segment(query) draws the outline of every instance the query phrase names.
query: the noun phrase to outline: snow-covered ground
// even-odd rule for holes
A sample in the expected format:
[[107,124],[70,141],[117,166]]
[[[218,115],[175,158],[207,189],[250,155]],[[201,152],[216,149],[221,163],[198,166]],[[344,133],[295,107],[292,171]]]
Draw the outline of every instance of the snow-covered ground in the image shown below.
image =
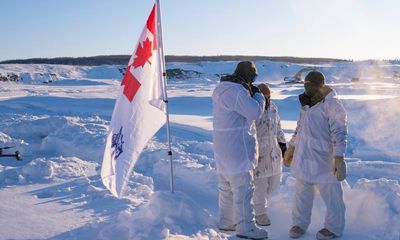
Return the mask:
[[[176,194],[169,193],[169,172],[165,128],[161,129],[148,144],[134,169],[126,199],[116,199],[103,187],[99,176],[105,139],[121,76],[118,66],[101,66],[95,67],[44,65],[0,65],[0,73],[15,72],[24,78],[18,83],[0,82],[0,147],[13,146],[17,148],[3,150],[8,154],[18,149],[22,154],[22,162],[9,158],[0,158],[0,239],[236,239],[232,234],[218,231],[217,180],[213,156],[211,95],[220,75],[233,72],[236,62],[203,62],[198,63],[170,63],[167,67],[171,69],[177,68],[201,73],[169,80],[169,90]],[[318,69],[325,73],[329,82],[339,94],[348,112],[349,130],[349,144],[347,152],[349,175],[345,184],[346,218],[346,228],[342,239],[371,239],[400,240],[400,80],[397,76],[400,71],[400,64],[368,61],[317,65]],[[279,108],[286,137],[289,139],[294,130],[299,112],[298,94],[302,92],[302,84],[284,84],[283,77],[292,76],[305,65],[260,61],[258,82],[268,82],[273,90],[273,99]],[[271,239],[288,239],[288,231],[291,225],[291,208],[295,181],[285,169],[282,185],[270,201],[269,209],[272,225],[267,228]],[[324,208],[321,198],[317,197],[313,210],[312,223],[304,239],[314,239],[316,232],[323,226]],[[49,75],[54,73],[58,80],[46,84]],[[361,82],[353,83],[349,80],[356,76]]]

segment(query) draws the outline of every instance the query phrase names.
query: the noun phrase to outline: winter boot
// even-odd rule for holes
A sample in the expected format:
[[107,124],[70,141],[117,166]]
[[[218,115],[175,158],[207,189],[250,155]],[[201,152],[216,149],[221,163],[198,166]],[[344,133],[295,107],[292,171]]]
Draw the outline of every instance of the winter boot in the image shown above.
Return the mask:
[[261,226],[267,226],[271,225],[271,222],[268,216],[264,213],[265,214],[257,215],[255,217],[256,223]]
[[304,231],[301,227],[297,226],[293,226],[290,230],[289,232],[289,236],[290,238],[294,238],[295,239],[300,237],[304,235],[305,233],[305,229]]
[[268,233],[266,230],[259,228],[255,226],[253,228],[246,232],[242,233],[238,233],[236,236],[240,238],[249,239],[260,240],[269,238],[268,237]]
[[317,240],[322,240],[333,239],[337,237],[339,237],[327,229],[325,228],[324,228],[320,230],[316,235]]

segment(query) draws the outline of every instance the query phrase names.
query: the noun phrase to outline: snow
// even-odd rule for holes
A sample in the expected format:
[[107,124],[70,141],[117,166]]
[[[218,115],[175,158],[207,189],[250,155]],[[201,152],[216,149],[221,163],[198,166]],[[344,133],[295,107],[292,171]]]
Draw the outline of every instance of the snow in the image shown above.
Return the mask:
[[[130,214],[121,214],[113,224],[109,225],[100,231],[99,239],[110,239],[115,238],[115,232],[119,232],[122,236],[117,236],[117,238],[132,239],[156,239],[167,238],[173,232],[178,232],[182,235],[189,235],[196,234],[199,229],[204,229],[210,226],[216,226],[215,220],[208,211],[200,207],[190,198],[183,193],[179,192],[172,194],[170,192],[160,191],[154,193],[148,202],[142,206],[137,211]],[[152,226],[152,232],[146,232],[140,231],[148,226]],[[137,228],[131,228],[132,225],[137,225]]]
[[[22,155],[22,162],[12,158],[0,158],[0,239],[235,239],[231,232],[218,232],[218,183],[213,155],[211,95],[220,75],[232,72],[237,62],[201,62],[197,63],[168,63],[167,67],[199,72],[195,74],[169,80],[168,92],[170,99],[171,124],[175,188],[174,195],[169,192],[169,159],[167,155],[166,133],[164,127],[149,141],[134,169],[125,199],[115,199],[103,186],[99,175],[105,139],[121,77],[120,66],[15,65],[11,64],[0,65],[0,73],[15,72],[24,79],[16,83],[0,82],[0,147],[16,146],[3,152],[13,154],[17,149]],[[316,65],[327,77],[328,81],[338,93],[348,113],[349,129],[349,144],[346,157],[350,174],[344,184],[346,208],[346,228],[342,239],[377,239],[400,240],[400,130],[397,126],[400,118],[400,80],[395,76],[400,70],[400,65],[386,62],[366,61],[362,62],[344,62]],[[279,109],[286,138],[289,139],[295,128],[299,112],[298,94],[302,93],[302,85],[282,83],[285,76],[292,76],[300,69],[310,65],[279,62],[260,61],[255,63],[259,70],[258,82],[266,81],[273,89],[272,98]],[[270,199],[269,210],[272,225],[267,228],[271,239],[287,239],[291,221],[291,211],[295,180],[285,167],[281,187]],[[315,239],[315,233],[323,227],[324,207],[322,200],[319,196],[315,199],[311,225],[303,239]],[[57,80],[49,82],[50,74],[57,76]],[[350,82],[353,77],[358,77],[360,82]]]

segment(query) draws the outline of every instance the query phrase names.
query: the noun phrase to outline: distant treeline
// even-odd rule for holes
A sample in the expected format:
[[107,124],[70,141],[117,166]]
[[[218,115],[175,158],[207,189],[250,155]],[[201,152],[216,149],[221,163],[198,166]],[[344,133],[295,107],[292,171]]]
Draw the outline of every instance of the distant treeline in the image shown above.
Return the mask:
[[[70,65],[83,65],[87,66],[110,65],[126,65],[130,59],[130,55],[107,55],[103,56],[83,57],[75,57],[77,58],[69,57],[47,58],[40,58],[22,59],[1,61],[0,64],[47,64]],[[210,56],[183,56],[169,55],[165,57],[167,62],[188,62],[192,63],[204,61],[240,61],[245,60],[258,61],[262,60],[277,61],[293,63],[304,63],[309,64],[333,62],[344,61],[348,61],[350,60],[327,58],[310,58],[288,57],[281,57],[255,56],[230,55]]]

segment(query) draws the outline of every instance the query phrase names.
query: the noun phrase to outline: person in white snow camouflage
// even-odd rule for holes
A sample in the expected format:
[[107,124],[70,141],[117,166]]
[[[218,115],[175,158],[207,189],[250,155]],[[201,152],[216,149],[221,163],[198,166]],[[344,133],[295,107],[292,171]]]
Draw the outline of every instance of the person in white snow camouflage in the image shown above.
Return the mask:
[[290,238],[297,238],[302,236],[309,226],[311,217],[314,196],[317,188],[327,208],[324,227],[317,234],[317,239],[331,239],[341,236],[345,225],[345,206],[343,198],[343,191],[341,183],[346,177],[346,165],[344,159],[347,141],[347,119],[345,109],[339,100],[335,91],[325,84],[325,78],[323,74],[314,70],[306,76],[304,86],[306,92],[300,95],[299,99],[302,106],[300,116],[296,130],[290,142],[284,158],[284,164],[291,167],[291,173],[296,179],[295,203],[292,213],[293,225],[289,232]]
[[282,173],[282,157],[286,149],[286,141],[282,130],[277,106],[271,101],[271,91],[267,84],[262,83],[258,87],[265,97],[266,103],[265,111],[264,112],[260,119],[256,120],[257,137],[259,149],[259,156],[257,165],[254,171],[254,186],[255,186],[253,198],[256,223],[262,226],[269,226],[271,223],[266,211],[266,206],[268,198],[272,192],[276,190],[280,185]]
[[245,61],[238,64],[234,74],[226,76],[221,78],[221,82],[217,85],[212,95],[213,109],[213,131],[214,155],[216,162],[216,168],[219,180],[219,212],[220,217],[219,226],[220,230],[231,231],[235,231],[238,237],[254,239],[264,239],[268,237],[268,232],[255,226],[253,208],[251,201],[254,189],[253,182],[253,171],[255,163],[258,157],[258,149],[256,136],[255,121],[263,114],[265,107],[265,100],[258,88],[252,85],[257,75],[257,69],[253,62]]

